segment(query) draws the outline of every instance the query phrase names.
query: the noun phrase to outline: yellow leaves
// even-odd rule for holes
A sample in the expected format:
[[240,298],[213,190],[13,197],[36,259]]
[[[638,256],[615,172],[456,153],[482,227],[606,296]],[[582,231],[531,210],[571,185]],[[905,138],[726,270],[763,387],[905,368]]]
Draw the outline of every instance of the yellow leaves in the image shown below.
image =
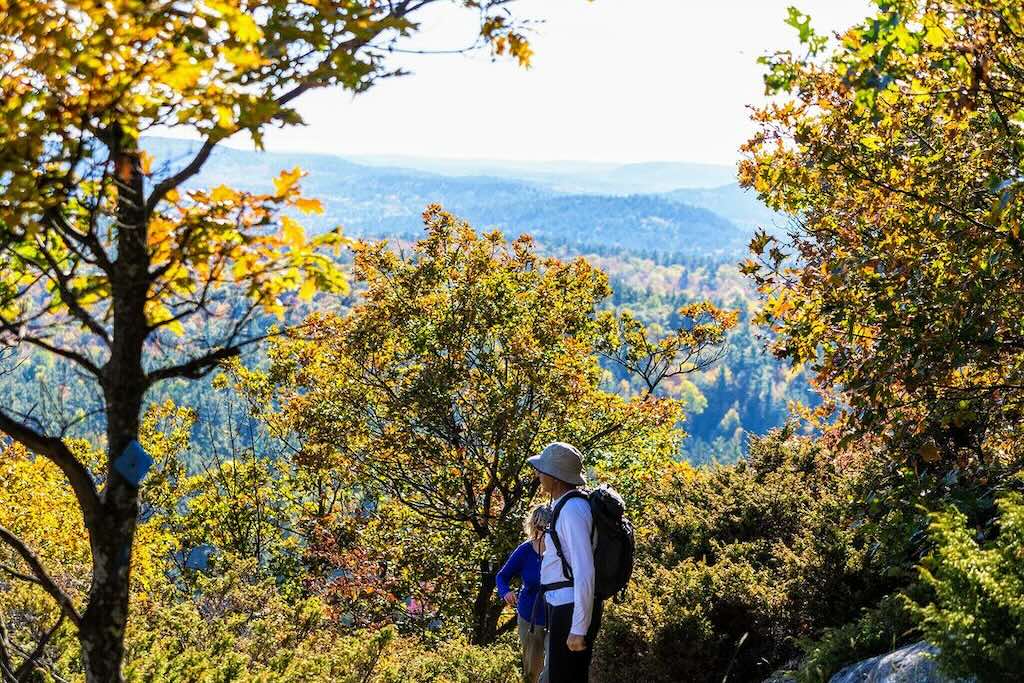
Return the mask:
[[924,39],[927,44],[933,47],[942,47],[946,41],[945,33],[938,26],[930,26],[927,31]]
[[252,16],[244,13],[239,12],[230,17],[229,22],[232,31],[237,39],[243,43],[254,43],[259,41],[263,36],[263,32],[256,23]]
[[273,299],[263,304],[264,310],[273,315],[281,321],[284,317],[285,310],[279,299],[273,297]]
[[152,167],[154,160],[153,155],[145,151],[141,151],[139,157],[141,170],[143,174],[150,175],[152,172]]
[[933,14],[929,14],[925,16],[923,21],[925,28],[924,42],[929,46],[935,48],[940,48],[944,46],[948,40],[945,32],[940,25],[941,19]]
[[232,276],[236,282],[242,282],[252,273],[255,263],[255,259],[251,254],[239,254],[235,259],[232,265]]
[[223,53],[225,58],[232,64],[240,69],[247,70],[259,66],[265,62],[259,52],[251,48],[228,48]]
[[282,229],[284,241],[293,249],[300,249],[306,244],[306,236],[303,227],[293,219],[287,216],[282,216]]
[[225,129],[232,129],[235,124],[235,119],[233,110],[231,108],[224,106],[217,106],[215,110],[216,120],[218,127]]
[[176,65],[163,74],[162,82],[169,86],[174,90],[180,92],[193,88],[198,82],[204,70],[203,66],[198,64],[193,61],[189,61]]
[[300,300],[308,302],[312,299],[317,290],[317,283],[313,278],[307,277],[299,291],[298,295]]
[[533,52],[528,40],[521,34],[512,29],[510,22],[504,17],[492,16],[482,23],[480,35],[490,42],[493,53],[500,56],[507,55],[517,60],[520,66],[529,68]]
[[[78,606],[88,589],[89,546],[80,511],[71,490],[59,469],[47,459],[33,456],[20,446],[11,445],[0,449],[0,524],[22,539],[37,555],[49,573],[57,578]],[[54,609],[54,604],[36,585],[10,581],[0,593],[0,607],[7,614],[12,607],[30,615],[47,612]],[[67,442],[72,451],[84,462],[92,464],[92,453],[83,453],[79,443]],[[13,558],[6,545],[1,545],[5,564],[13,564],[29,574],[28,568]],[[59,391],[66,388],[54,387]]]
[[174,316],[168,307],[159,301],[152,300],[147,303],[146,310],[147,322],[151,325],[162,325],[178,336],[182,336],[185,330],[180,320],[171,320]]
[[533,54],[532,48],[529,43],[523,36],[516,34],[510,34],[506,36],[499,36],[493,39],[492,46],[494,53],[500,56],[506,54],[516,59],[520,66],[526,68],[530,67]]
[[[151,324],[159,325],[171,319],[170,312],[192,300],[196,292],[231,282],[244,288],[250,298],[265,312],[283,318],[290,293],[305,301],[311,300],[317,291],[347,291],[347,283],[339,264],[326,253],[347,243],[337,230],[310,239],[304,228],[292,215],[277,215],[278,211],[296,209],[311,213],[323,213],[320,201],[301,197],[297,185],[303,171],[295,167],[273,179],[277,194],[241,192],[224,184],[208,190],[190,190],[184,200],[153,216],[149,236],[153,262],[162,266],[161,283],[154,289],[163,295],[146,310]],[[180,335],[184,330],[179,321],[165,325]],[[265,229],[276,222],[281,227],[276,231]]]
[[282,171],[273,181],[277,197],[281,198],[285,197],[290,193],[304,173],[300,167],[296,166],[290,171]]
[[213,189],[210,194],[210,199],[215,202],[237,202],[240,196],[238,191],[234,189],[222,184]]
[[884,142],[881,137],[875,134],[870,134],[860,137],[861,144],[869,150],[876,151],[882,147]]
[[236,1],[205,0],[204,4],[213,15],[226,23],[235,39],[243,43],[255,43],[263,38],[263,32],[252,15],[247,13]]
[[150,220],[147,236],[148,246],[159,248],[164,247],[168,247],[171,240],[171,235],[175,223],[160,216],[156,216]]

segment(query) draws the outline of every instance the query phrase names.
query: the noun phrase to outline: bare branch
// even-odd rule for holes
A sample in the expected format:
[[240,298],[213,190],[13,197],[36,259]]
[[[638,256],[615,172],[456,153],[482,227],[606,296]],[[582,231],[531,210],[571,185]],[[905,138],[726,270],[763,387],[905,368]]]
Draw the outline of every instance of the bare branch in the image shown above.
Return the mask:
[[146,202],[145,210],[146,216],[150,215],[159,203],[165,198],[167,194],[197,174],[208,159],[217,144],[228,136],[218,137],[219,138],[209,137],[203,144],[199,151],[189,164],[176,173],[166,178],[156,185]]
[[49,593],[76,627],[81,625],[81,617],[75,608],[70,598],[52,579],[44,569],[39,559],[25,544],[22,540],[4,527],[0,525],[0,540],[12,547],[22,558],[30,568],[39,581],[40,586]]
[[9,644],[9,637],[6,625],[0,614],[0,682],[5,683],[19,683],[14,675],[13,666]]
[[0,410],[0,430],[33,452],[47,458],[60,468],[70,483],[82,512],[87,529],[91,530],[94,521],[100,512],[100,499],[92,478],[85,466],[81,463],[61,440],[53,437],[44,436]]
[[101,377],[101,371],[95,364],[83,355],[75,351],[53,345],[39,337],[25,335],[22,340],[49,352],[63,357],[73,361],[97,378]]
[[63,300],[69,311],[84,325],[91,331],[105,341],[109,347],[111,340],[106,330],[91,314],[82,307],[76,295],[70,290],[68,276],[61,268],[45,245],[40,243],[39,250],[48,264],[52,281],[57,285]]
[[0,571],[1,571],[18,580],[39,585],[41,585],[39,580],[36,577],[22,573],[13,568],[6,565],[0,564]]
[[[47,209],[45,214],[51,226],[64,240],[65,245],[85,262],[98,266],[105,272],[109,274],[112,269],[110,258],[99,239],[92,228],[94,220],[90,218],[90,229],[84,233],[80,232],[70,225],[58,208]],[[88,259],[81,250],[74,246],[76,242],[86,248],[93,257]]]
[[53,627],[40,639],[32,653],[28,654],[24,662],[18,668],[15,672],[15,678],[19,680],[24,680],[27,676],[36,666],[38,661],[42,656],[47,645],[62,625],[66,616],[65,612],[62,612]]
[[[207,138],[190,163],[176,173],[166,178],[156,185],[145,203],[145,215],[150,215],[171,190],[175,189],[199,173],[215,148],[219,143],[237,133],[240,128],[226,133],[222,133]],[[273,103],[279,107],[283,107],[307,91],[325,85],[315,80],[301,82],[275,99]],[[352,39],[341,43],[323,58],[328,60],[331,55],[344,51],[355,51],[367,44],[366,39]],[[276,113],[268,117],[271,121],[280,114]]]
[[217,365],[225,360],[238,356],[244,348],[268,338],[273,335],[265,334],[238,343],[219,348],[180,364],[164,367],[146,374],[146,383],[151,386],[156,383],[163,380],[177,377],[191,379],[199,379],[213,370]]

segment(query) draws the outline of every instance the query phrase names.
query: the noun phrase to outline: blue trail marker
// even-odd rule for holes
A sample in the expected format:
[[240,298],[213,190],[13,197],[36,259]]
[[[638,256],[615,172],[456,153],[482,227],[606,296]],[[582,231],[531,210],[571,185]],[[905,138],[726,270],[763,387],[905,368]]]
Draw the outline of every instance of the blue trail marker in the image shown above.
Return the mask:
[[208,544],[204,544],[191,549],[188,553],[184,563],[185,568],[196,570],[206,570],[208,567],[209,560],[215,548]]
[[114,462],[114,468],[127,482],[136,488],[138,488],[153,464],[153,459],[142,447],[138,442],[133,440],[129,444],[124,451]]

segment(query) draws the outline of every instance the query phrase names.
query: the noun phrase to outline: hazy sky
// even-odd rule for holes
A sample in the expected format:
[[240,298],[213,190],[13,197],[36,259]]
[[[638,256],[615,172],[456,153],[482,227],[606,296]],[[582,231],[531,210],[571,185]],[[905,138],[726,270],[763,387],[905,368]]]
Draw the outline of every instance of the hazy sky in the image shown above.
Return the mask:
[[[532,68],[526,71],[506,62],[492,63],[488,54],[407,56],[402,63],[415,72],[410,76],[381,82],[368,92],[355,97],[336,90],[307,93],[298,105],[309,126],[269,134],[267,149],[315,151],[340,154],[395,154],[437,157],[531,160],[587,160],[625,162],[663,160],[735,163],[738,148],[750,130],[746,106],[762,99],[761,67],[755,61],[761,53],[795,45],[794,31],[783,23],[788,5],[795,4],[810,15],[817,30],[841,30],[867,14],[868,0],[563,0],[522,0],[513,6],[521,15],[544,19],[532,41],[536,53]],[[469,26],[448,11],[426,15],[419,46],[440,48],[464,44]]]

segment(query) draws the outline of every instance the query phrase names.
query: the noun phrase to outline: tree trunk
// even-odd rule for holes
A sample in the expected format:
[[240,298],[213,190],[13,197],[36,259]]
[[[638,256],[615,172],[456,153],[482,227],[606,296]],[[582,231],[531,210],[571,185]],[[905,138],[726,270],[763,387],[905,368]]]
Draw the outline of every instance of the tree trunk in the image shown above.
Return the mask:
[[[129,592],[129,571],[136,516],[131,510],[135,507],[135,497],[132,493],[107,491],[114,494],[108,497],[119,499],[116,507],[125,509],[115,514],[105,514],[105,528],[96,535],[92,546],[93,564],[93,578],[90,590],[88,606],[83,615],[80,634],[83,662],[88,683],[117,683],[121,681],[121,668],[124,652],[123,643],[128,614]],[[115,486],[122,489],[127,487],[123,483]]]
[[480,581],[473,611],[473,628],[472,639],[474,644],[481,645],[488,645],[496,640],[498,623],[503,607],[503,603],[499,601],[495,593],[496,581],[496,572],[491,562],[484,560],[480,562]]
[[150,282],[146,216],[143,207],[143,182],[137,155],[125,153],[115,159],[119,181],[117,257],[111,278],[113,321],[110,358],[102,370],[107,426],[107,483],[102,495],[102,508],[92,530],[93,574],[88,603],[79,633],[87,683],[120,683],[129,603],[131,557],[139,509],[137,489],[114,470],[113,463],[139,434],[140,417],[147,381],[142,362],[145,341],[149,331],[145,311]]

